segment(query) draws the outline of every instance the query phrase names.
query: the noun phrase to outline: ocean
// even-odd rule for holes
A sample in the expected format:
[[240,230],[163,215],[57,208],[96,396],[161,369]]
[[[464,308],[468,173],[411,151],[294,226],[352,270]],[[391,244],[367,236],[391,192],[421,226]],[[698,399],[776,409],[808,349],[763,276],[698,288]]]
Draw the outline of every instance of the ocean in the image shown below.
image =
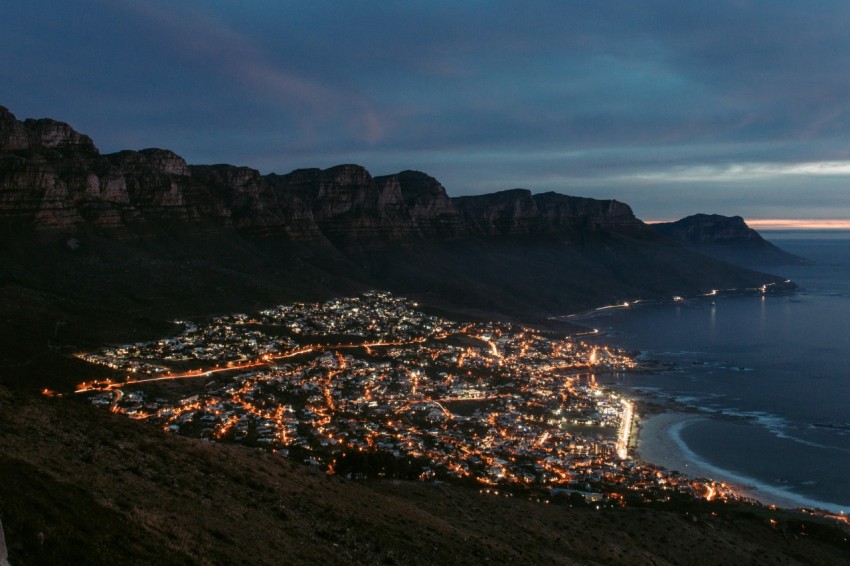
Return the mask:
[[681,405],[708,418],[688,420],[668,429],[681,460],[695,462],[719,479],[743,485],[765,495],[774,494],[801,507],[820,507],[836,512],[850,512],[850,232],[763,232],[765,237],[785,250],[816,262],[812,265],[774,268],[765,270],[791,279],[802,288],[793,295],[724,297],[617,310],[583,321],[605,333],[601,341],[641,352],[641,356],[675,364],[674,370],[651,374],[628,374],[615,377],[615,386],[632,390],[635,394]]

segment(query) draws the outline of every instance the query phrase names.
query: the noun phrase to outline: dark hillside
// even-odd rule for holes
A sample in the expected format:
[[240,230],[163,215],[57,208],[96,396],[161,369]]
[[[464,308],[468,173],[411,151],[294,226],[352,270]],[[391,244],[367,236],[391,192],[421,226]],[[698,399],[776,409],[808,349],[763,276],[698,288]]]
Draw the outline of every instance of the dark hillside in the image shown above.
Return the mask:
[[694,504],[686,508],[632,508],[606,511],[479,494],[476,490],[435,483],[392,481],[358,482],[328,475],[265,452],[173,436],[71,399],[36,399],[0,388],[0,474],[0,512],[12,564],[121,564],[346,563],[457,563],[506,562],[578,564],[847,564],[848,544],[827,541],[847,534],[795,516],[758,509],[714,507]]

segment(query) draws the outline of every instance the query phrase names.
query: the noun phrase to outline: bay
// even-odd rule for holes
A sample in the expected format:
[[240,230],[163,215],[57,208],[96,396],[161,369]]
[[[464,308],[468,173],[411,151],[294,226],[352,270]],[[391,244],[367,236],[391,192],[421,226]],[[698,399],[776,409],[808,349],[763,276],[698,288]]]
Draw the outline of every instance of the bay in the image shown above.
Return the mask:
[[681,450],[679,457],[699,463],[719,478],[748,485],[769,502],[771,494],[802,507],[821,507],[836,511],[850,511],[850,336],[850,233],[789,233],[765,233],[768,238],[787,251],[815,261],[812,265],[774,268],[769,271],[794,280],[802,289],[793,295],[725,297],[618,310],[584,321],[603,332],[603,341],[641,352],[641,356],[675,364],[674,370],[653,374],[628,374],[616,377],[615,385],[679,405],[710,418],[692,419],[670,430]]

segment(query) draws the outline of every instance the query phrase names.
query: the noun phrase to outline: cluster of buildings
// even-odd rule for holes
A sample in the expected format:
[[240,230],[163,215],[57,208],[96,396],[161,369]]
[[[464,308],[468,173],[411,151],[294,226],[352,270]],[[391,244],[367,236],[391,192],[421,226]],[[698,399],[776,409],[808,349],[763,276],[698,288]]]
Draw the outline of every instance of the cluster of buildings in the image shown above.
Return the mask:
[[82,353],[77,356],[87,362],[103,365],[117,370],[149,375],[173,373],[179,369],[191,367],[204,367],[243,362],[267,355],[275,355],[293,349],[298,344],[289,337],[269,334],[249,325],[259,325],[258,321],[243,314],[212,318],[209,324],[198,326],[191,322],[176,320],[175,324],[181,325],[185,328],[179,335],[154,341],[106,348],[94,353]]
[[[86,384],[84,390],[97,391],[92,400],[135,418],[153,421],[169,431],[198,438],[263,447],[347,477],[397,477],[452,480],[473,483],[489,490],[530,490],[551,497],[563,496],[615,504],[630,500],[653,501],[685,496],[710,498],[729,495],[712,484],[694,480],[628,459],[632,412],[631,402],[596,385],[595,374],[601,371],[624,371],[634,367],[634,360],[619,350],[597,346],[509,323],[458,323],[421,312],[415,303],[380,291],[356,297],[336,299],[323,303],[280,306],[257,314],[217,317],[205,325],[186,325],[186,331],[173,338],[87,354],[85,359],[136,372],[123,383]],[[153,389],[154,382],[189,378],[198,380],[198,391],[191,396],[169,399]],[[176,367],[189,361],[208,365],[181,372]]]

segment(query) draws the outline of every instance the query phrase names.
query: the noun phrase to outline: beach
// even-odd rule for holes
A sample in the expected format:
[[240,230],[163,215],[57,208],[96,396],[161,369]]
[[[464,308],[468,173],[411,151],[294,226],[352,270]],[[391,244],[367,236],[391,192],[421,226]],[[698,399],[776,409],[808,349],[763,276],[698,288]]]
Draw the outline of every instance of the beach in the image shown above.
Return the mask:
[[737,486],[742,495],[785,508],[817,508],[850,514],[850,432],[847,359],[850,343],[846,320],[850,319],[850,240],[844,238],[781,240],[781,247],[816,263],[785,268],[782,273],[802,287],[796,295],[737,297],[606,311],[592,321],[599,332],[588,339],[638,353],[639,361],[651,363],[640,372],[612,375],[606,384],[633,400],[640,416],[632,430],[641,434],[630,443],[629,453],[635,458],[695,477],[701,476]]
[[681,439],[681,431],[686,427],[712,419],[713,417],[695,412],[672,411],[644,415],[637,420],[634,433],[636,437],[636,456],[641,461],[680,472],[694,478],[706,478],[725,483],[740,496],[756,500],[765,505],[774,505],[781,508],[822,507],[828,505],[789,493],[784,493],[782,489],[763,485],[759,485],[757,481],[717,467],[710,464],[691,451]]

